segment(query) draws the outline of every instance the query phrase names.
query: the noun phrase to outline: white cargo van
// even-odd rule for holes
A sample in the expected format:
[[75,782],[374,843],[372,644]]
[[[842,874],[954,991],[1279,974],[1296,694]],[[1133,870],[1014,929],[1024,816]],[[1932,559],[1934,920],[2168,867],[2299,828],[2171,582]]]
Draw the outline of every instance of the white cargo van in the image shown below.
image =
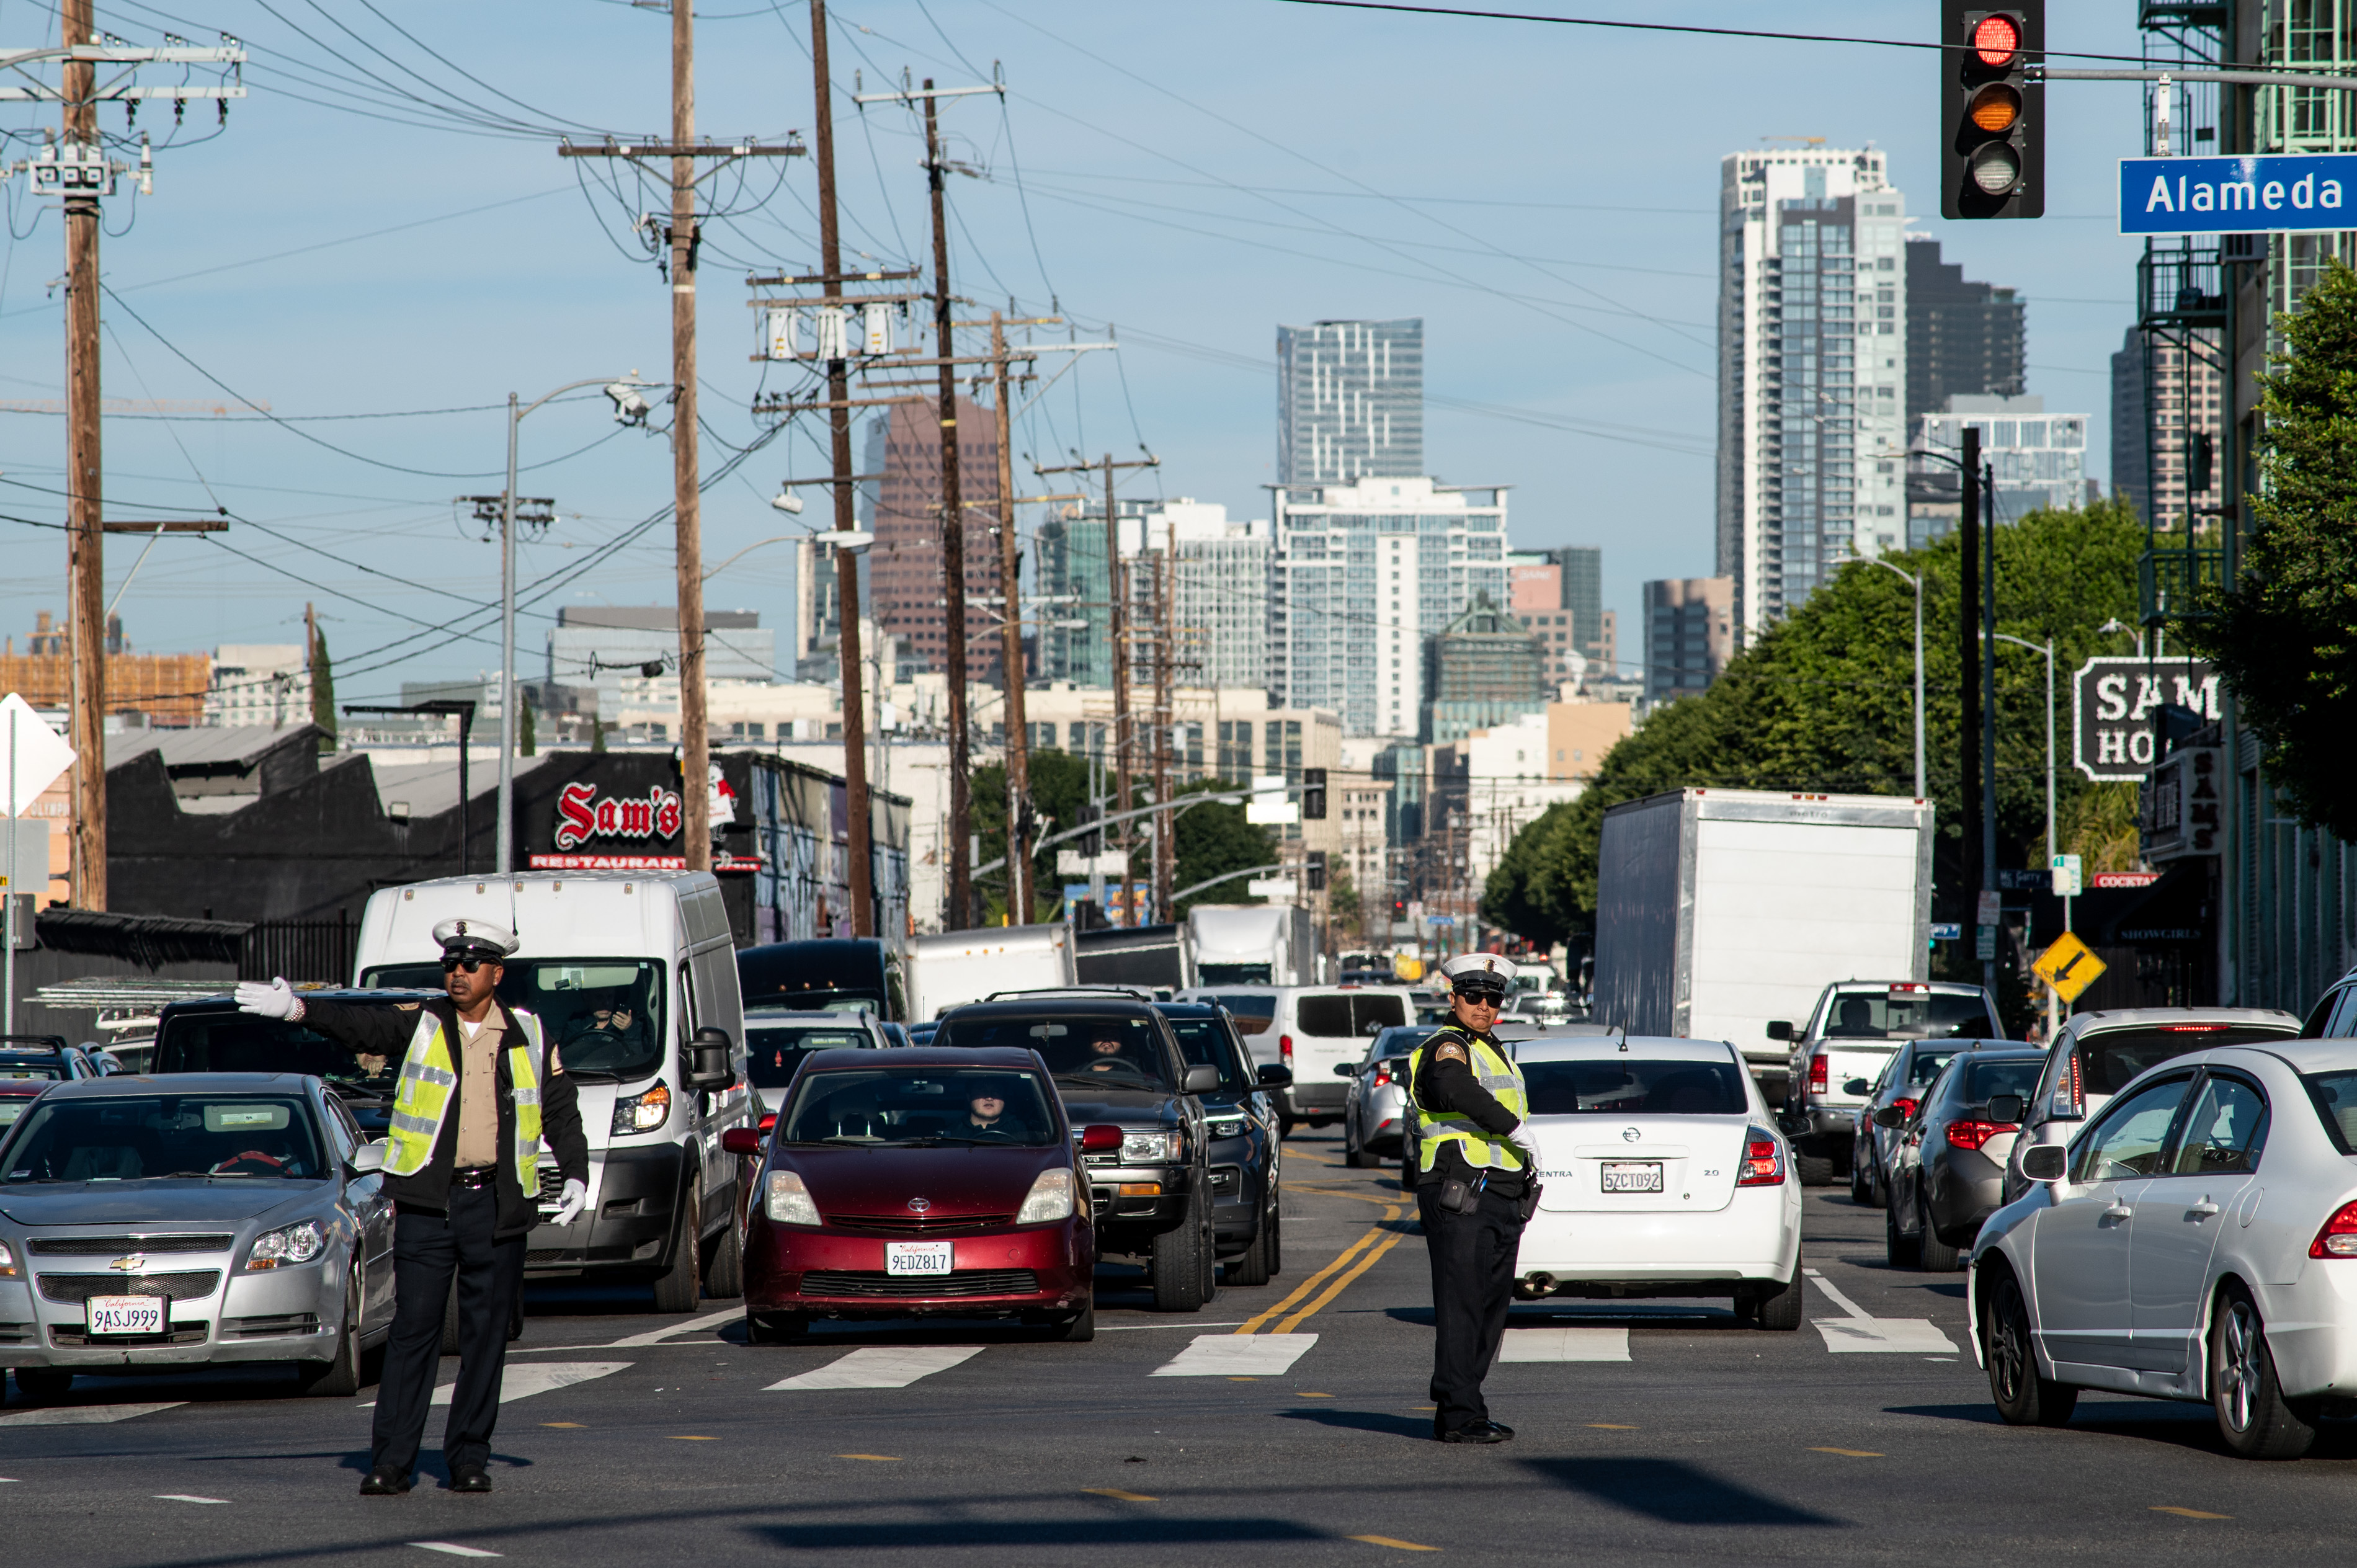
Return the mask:
[[1060,923],[1013,927],[986,928],[918,936],[911,940],[905,965],[910,1023],[934,1021],[951,1008],[1002,992],[1071,988],[1077,983],[1071,929]]
[[[716,880],[708,873],[566,871],[447,878],[382,889],[371,896],[361,928],[355,977],[361,987],[443,987],[434,927],[448,918],[476,918],[512,929],[522,945],[506,962],[500,997],[536,1015],[576,1087],[590,1157],[587,1206],[569,1227],[542,1223],[527,1239],[527,1277],[651,1283],[658,1311],[693,1311],[704,1283],[716,1297],[741,1294],[740,1159],[721,1150],[721,1133],[753,1121],[734,946]],[[542,1215],[554,1211],[556,1194],[544,1162]]]
[[1320,1127],[1342,1119],[1350,1084],[1334,1070],[1346,1063],[1354,1069],[1365,1058],[1369,1038],[1383,1028],[1414,1024],[1416,1012],[1414,993],[1406,987],[1313,986],[1272,988],[1206,985],[1181,990],[1177,1000],[1225,1005],[1233,1016],[1256,1065],[1282,1065],[1294,1072],[1293,1085],[1277,1093],[1284,1133],[1303,1122]]

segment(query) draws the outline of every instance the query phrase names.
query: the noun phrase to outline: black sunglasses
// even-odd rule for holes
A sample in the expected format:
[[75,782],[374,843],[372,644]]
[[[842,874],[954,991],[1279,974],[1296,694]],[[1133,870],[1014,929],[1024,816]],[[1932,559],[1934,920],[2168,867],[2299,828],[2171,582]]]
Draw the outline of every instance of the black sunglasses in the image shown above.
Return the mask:
[[469,974],[475,973],[487,965],[498,965],[498,960],[481,956],[463,956],[445,955],[441,961],[441,967],[446,974],[455,970],[462,969]]
[[1496,1005],[1503,1001],[1505,994],[1503,988],[1493,990],[1483,988],[1458,988],[1455,994],[1473,1004]]

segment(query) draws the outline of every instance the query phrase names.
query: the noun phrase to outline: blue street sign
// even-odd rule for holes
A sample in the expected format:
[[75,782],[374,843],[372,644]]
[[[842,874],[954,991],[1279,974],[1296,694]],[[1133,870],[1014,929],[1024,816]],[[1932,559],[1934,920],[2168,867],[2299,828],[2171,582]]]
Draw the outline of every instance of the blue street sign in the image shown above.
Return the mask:
[[2126,234],[2160,234],[2333,231],[2357,228],[2357,155],[2284,155],[2239,156],[2127,159],[2120,164],[2120,231]]
[[1935,922],[1931,925],[1930,935],[1933,941],[1960,940],[1962,933],[1962,927],[1960,923]]

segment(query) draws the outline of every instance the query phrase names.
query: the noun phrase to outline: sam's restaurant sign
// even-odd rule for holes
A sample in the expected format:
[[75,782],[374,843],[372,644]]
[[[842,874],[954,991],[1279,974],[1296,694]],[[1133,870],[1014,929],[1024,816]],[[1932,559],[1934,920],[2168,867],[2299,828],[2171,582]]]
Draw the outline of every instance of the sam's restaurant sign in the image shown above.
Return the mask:
[[[531,869],[568,870],[677,870],[686,865],[683,851],[684,803],[680,791],[667,783],[577,779],[563,785],[548,807],[546,849],[533,848],[527,855]],[[716,769],[712,811],[716,825],[726,825],[735,819],[736,793]],[[752,869],[750,863],[738,864],[741,857],[716,854],[714,870]]]

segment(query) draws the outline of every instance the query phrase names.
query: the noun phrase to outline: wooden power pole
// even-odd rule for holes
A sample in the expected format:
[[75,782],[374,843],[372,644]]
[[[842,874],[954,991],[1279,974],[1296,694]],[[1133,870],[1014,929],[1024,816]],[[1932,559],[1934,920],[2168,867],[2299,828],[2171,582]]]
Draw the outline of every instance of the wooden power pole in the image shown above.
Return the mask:
[[[71,693],[69,737],[75,754],[71,874],[74,903],[101,911],[108,906],[104,718],[105,711],[100,290],[100,205],[97,192],[88,189],[65,196],[67,316],[67,466]],[[99,143],[92,62],[70,57],[62,66],[62,139],[69,147],[96,148]],[[63,44],[70,46],[96,43],[93,0],[65,0],[59,12]]]
[[977,923],[971,882],[972,858],[965,849],[971,836],[965,582],[965,529],[961,484],[961,455],[955,391],[956,376],[945,220],[945,168],[940,140],[933,80],[925,79],[923,96],[934,268],[934,306],[939,367],[939,431],[942,451],[942,544],[945,605],[949,811],[946,839],[955,851],[949,858],[944,929],[960,929]]
[[[1154,650],[1155,694],[1153,757],[1155,799],[1158,806],[1171,800],[1171,742],[1173,693],[1175,528],[1166,517],[1163,547],[1155,558],[1157,630]],[[1153,880],[1155,910],[1161,920],[1168,921],[1175,882],[1175,812],[1164,811],[1155,821]],[[1142,532],[1142,545],[1150,543]]]
[[1001,637],[1006,784],[1008,907],[1012,924],[1029,924],[1035,908],[1028,827],[1028,742],[1019,584],[1019,552],[1016,534],[1012,467],[1008,360],[1002,312],[991,313],[991,354],[995,381],[998,493],[997,510],[1001,598],[1004,610]]
[[[674,398],[673,426],[675,561],[684,821],[683,851],[688,870],[711,870],[710,788],[700,528],[700,489],[695,273],[698,252],[695,205],[695,158],[684,153],[672,158],[671,282]],[[688,149],[694,138],[693,0],[672,0],[672,139],[676,148]]]

